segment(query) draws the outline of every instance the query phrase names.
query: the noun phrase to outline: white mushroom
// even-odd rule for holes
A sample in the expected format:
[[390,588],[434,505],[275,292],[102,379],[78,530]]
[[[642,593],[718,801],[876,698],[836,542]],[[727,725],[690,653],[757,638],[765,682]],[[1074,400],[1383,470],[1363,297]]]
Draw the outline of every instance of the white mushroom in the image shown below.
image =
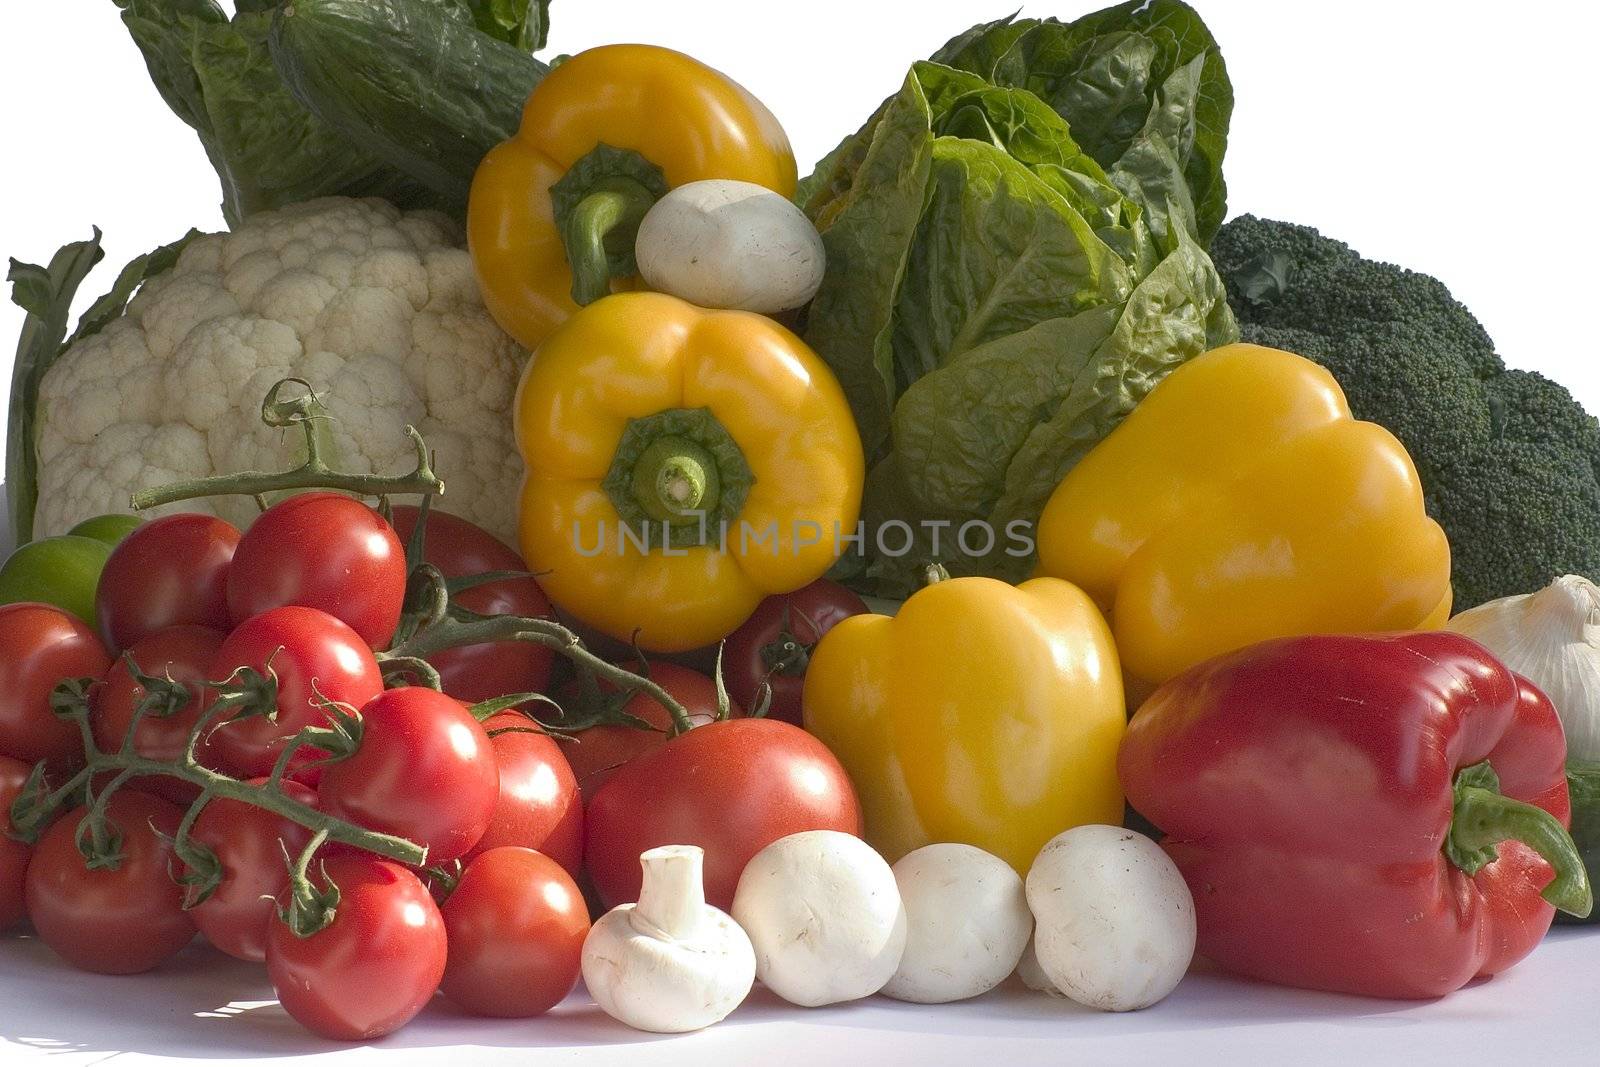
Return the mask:
[[1035,944],[1038,965],[1051,984],[1073,1000],[1101,1010],[1124,1011],[1147,1007],[1164,998],[1181,980],[1193,956],[1197,938],[1193,898],[1176,865],[1157,844],[1137,832],[1114,826],[1088,825],[1069,830],[1048,841],[1035,860],[1026,879],[1026,897],[1036,921]]
[[755,945],[758,978],[778,995],[797,1005],[812,1007],[864,998],[878,992],[895,972],[906,944],[907,923],[892,869],[869,845],[850,834],[818,829],[780,838],[753,857],[741,875],[732,906],[733,914]]
[[821,237],[802,211],[784,197],[760,185],[736,180],[703,180],[676,187],[656,202],[642,220],[634,243],[638,270],[649,287],[705,307],[744,310],[770,314],[803,306],[815,295],[823,279],[825,256]]
[[755,977],[755,956],[749,939],[728,915],[704,902],[702,874],[703,850],[697,846],[675,845],[650,849],[641,855],[643,878],[639,902],[616,907],[593,925],[582,949],[582,975],[590,994],[607,1014],[634,1028],[663,1034],[699,1030],[723,1019],[747,997]]
[[907,941],[899,967],[881,992],[895,999],[920,1003],[943,1003],[978,996],[997,986],[1015,970],[1034,926],[1021,879],[1009,864],[989,853],[967,844],[942,843],[925,846],[902,857],[892,868],[907,916]]
[[1065,998],[1065,994],[1061,992],[1044,972],[1038,960],[1034,936],[1030,937],[1016,969],[1016,974],[1027,988],[1058,998]]

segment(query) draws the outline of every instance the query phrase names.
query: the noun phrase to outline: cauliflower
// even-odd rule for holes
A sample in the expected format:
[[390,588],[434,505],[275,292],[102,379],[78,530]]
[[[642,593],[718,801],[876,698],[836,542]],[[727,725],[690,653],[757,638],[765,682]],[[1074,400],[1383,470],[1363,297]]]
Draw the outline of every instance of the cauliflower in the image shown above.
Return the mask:
[[[248,469],[278,470],[304,459],[301,435],[265,426],[258,417],[262,400],[275,381],[292,376],[312,382],[332,413],[333,466],[362,474],[402,474],[413,468],[415,452],[402,427],[414,424],[437,454],[436,469],[447,485],[447,508],[503,538],[515,539],[514,505],[522,466],[512,440],[509,410],[524,353],[487,314],[456,223],[429,211],[403,212],[385,201],[323,198],[252,216],[233,232],[204,235],[187,244],[173,268],[146,281],[123,315],[65,350],[41,379],[35,413],[38,498],[33,534],[60,534],[85,517],[126,510],[132,492],[170,482]],[[257,511],[247,497],[187,501],[160,510],[209,510],[243,527]]]

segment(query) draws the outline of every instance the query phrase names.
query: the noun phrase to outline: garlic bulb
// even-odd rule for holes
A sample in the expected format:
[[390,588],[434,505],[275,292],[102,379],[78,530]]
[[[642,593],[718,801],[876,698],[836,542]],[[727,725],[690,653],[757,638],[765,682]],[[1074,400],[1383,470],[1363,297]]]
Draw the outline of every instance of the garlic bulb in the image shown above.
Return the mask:
[[1582,576],[1568,575],[1557,578],[1542,591],[1494,600],[1457,615],[1446,624],[1448,629],[1473,638],[1494,653],[1505,665],[1535,683],[1552,701],[1565,728],[1569,760],[1600,760],[1600,588]]

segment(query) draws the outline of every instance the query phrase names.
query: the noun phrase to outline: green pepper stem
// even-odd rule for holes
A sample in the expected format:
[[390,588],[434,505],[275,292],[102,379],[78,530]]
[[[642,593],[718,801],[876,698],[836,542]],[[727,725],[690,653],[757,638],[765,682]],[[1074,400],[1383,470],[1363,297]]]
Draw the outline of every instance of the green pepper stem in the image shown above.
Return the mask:
[[715,458],[700,444],[683,437],[667,436],[653,441],[641,455],[633,470],[632,491],[641,508],[653,519],[671,524],[697,523],[702,516],[716,508],[720,497],[720,478]]
[[572,278],[572,297],[577,304],[584,307],[610,293],[614,257],[633,262],[632,248],[640,222],[656,201],[656,195],[635,179],[617,175],[601,181],[575,205],[567,221],[564,237]]
[[1470,875],[1495,858],[1494,845],[1513,839],[1536,851],[1555,871],[1555,879],[1543,890],[1542,897],[1558,909],[1580,918],[1589,915],[1593,904],[1592,891],[1582,859],[1569,833],[1552,814],[1542,808],[1507,797],[1494,789],[1456,783],[1454,811],[1445,850],[1450,859]]

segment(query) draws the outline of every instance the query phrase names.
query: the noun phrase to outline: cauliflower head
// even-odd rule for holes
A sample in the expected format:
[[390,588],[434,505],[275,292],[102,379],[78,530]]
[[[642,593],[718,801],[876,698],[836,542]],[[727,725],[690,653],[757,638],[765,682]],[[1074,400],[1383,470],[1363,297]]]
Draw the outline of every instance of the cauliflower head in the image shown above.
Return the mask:
[[[379,199],[322,198],[251,216],[236,231],[199,236],[185,247],[172,269],[147,280],[122,316],[64,351],[40,382],[36,413],[38,499],[34,536],[54,535],[95,514],[126,511],[131,493],[170,482],[244,470],[277,470],[304,460],[303,436],[262,424],[259,406],[273,383],[288,377],[304,378],[321,394],[332,416],[333,466],[356,473],[401,474],[413,469],[415,453],[402,428],[415,425],[437,456],[435,467],[447,486],[443,507],[514,543],[519,458],[512,439],[510,405],[525,354],[486,312],[458,226],[441,213],[400,210]],[[209,510],[243,527],[257,511],[249,498],[211,498],[172,505],[159,511]]]

